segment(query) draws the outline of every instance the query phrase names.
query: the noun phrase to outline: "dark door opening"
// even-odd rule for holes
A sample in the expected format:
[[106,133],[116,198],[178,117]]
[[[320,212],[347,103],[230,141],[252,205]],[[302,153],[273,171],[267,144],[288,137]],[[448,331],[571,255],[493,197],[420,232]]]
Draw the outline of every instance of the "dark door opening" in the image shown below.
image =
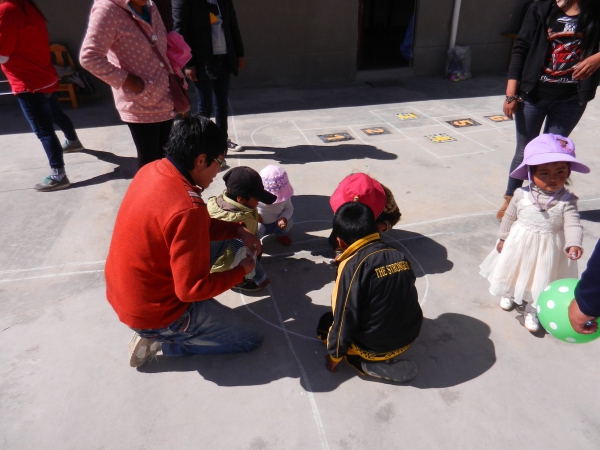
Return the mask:
[[359,0],[359,19],[358,70],[368,70],[385,69],[412,66],[412,56],[416,0]]

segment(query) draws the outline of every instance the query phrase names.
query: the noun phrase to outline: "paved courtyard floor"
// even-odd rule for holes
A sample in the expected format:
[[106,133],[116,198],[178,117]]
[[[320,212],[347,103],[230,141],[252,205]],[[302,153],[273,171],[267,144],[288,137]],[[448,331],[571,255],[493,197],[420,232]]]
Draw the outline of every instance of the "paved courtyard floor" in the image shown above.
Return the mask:
[[[78,111],[67,109],[87,150],[64,156],[73,188],[55,193],[36,193],[32,187],[49,172],[43,151],[12,98],[0,101],[0,404],[0,448],[7,449],[296,449],[552,449],[597,448],[600,436],[599,342],[580,346],[563,343],[542,332],[532,336],[522,325],[521,311],[503,312],[488,291],[488,282],[478,275],[478,266],[494,246],[498,223],[493,216],[501,201],[515,144],[514,122],[501,120],[505,77],[491,75],[456,84],[438,78],[350,84],[346,86],[297,89],[232,90],[230,135],[247,150],[227,156],[228,166],[248,165],[258,170],[273,162],[285,166],[295,190],[294,245],[284,248],[271,238],[266,238],[264,264],[272,283],[267,291],[249,297],[228,291],[217,300],[239,310],[265,333],[264,345],[251,354],[172,359],[161,357],[139,370],[128,367],[127,344],[133,332],[120,323],[105,298],[104,264],[118,207],[136,168],[136,152],[127,127],[120,123],[110,99],[84,103]],[[403,220],[384,238],[407,254],[418,277],[417,286],[425,317],[421,335],[407,355],[419,365],[419,376],[406,385],[363,380],[347,365],[334,375],[324,368],[325,349],[314,333],[319,316],[329,309],[334,276],[327,242],[332,214],[327,200],[341,179],[355,170],[375,176],[394,192]],[[590,175],[573,174],[571,189],[579,196],[586,251],[578,266],[582,270],[600,234],[600,151],[600,101],[595,100],[572,135],[579,158],[593,169]],[[219,176],[204,195],[205,199],[225,189]]]

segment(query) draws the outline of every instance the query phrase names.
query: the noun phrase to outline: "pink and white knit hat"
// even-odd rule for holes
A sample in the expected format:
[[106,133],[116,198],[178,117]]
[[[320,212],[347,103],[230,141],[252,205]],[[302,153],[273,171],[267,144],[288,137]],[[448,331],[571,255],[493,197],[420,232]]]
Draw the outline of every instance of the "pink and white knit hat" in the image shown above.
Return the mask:
[[286,171],[281,167],[277,165],[268,165],[260,171],[260,175],[263,181],[263,185],[266,191],[270,192],[272,194],[277,196],[275,203],[280,203],[287,200],[293,196],[294,192],[293,188],[290,183]]

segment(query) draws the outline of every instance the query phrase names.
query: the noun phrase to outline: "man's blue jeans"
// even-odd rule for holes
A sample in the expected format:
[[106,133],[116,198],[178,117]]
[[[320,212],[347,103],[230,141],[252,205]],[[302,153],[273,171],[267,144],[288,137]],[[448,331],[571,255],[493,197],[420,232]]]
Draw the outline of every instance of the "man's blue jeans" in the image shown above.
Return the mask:
[[[510,168],[510,173],[518,167],[523,161],[525,146],[539,134],[545,119],[544,134],[550,133],[568,137],[580,120],[588,104],[581,104],[576,100],[557,102],[550,102],[540,101],[533,103],[524,99],[518,106],[515,116],[517,144],[515,153]],[[522,186],[524,181],[510,177],[505,195],[512,196],[515,190]]]
[[198,114],[210,118],[214,108],[216,125],[227,135],[228,129],[228,94],[230,83],[231,74],[228,63],[227,55],[215,55],[214,73],[215,79],[200,79],[195,82],[195,86],[198,100],[197,109]]
[[51,168],[64,168],[63,152],[61,144],[54,129],[54,123],[62,130],[67,139],[74,141],[78,139],[75,129],[71,120],[62,110],[59,104],[58,98],[56,94],[30,93],[27,92],[16,95],[24,114],[31,125],[32,130],[41,142],[47,155],[49,162]]
[[[216,354],[250,352],[261,345],[263,337],[258,331],[248,325],[244,317],[236,311],[219,303],[214,298],[202,301],[191,303],[187,310],[175,321],[166,327],[158,329],[134,329],[140,336],[162,342],[162,351],[165,356],[186,356],[196,354]],[[211,253],[210,257],[212,265],[227,247],[228,241],[211,242]]]

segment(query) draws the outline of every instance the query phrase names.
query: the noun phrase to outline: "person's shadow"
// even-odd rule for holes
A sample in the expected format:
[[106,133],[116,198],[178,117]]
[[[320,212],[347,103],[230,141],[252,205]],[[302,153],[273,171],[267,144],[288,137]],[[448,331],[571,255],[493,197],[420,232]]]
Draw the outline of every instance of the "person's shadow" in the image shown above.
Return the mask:
[[365,144],[342,144],[340,145],[299,145],[282,148],[274,147],[245,146],[245,152],[236,154],[236,158],[242,159],[265,159],[277,161],[278,163],[291,164],[302,164],[325,161],[341,161],[371,159],[389,161],[396,160],[398,156],[380,149],[374,146]]
[[[335,269],[322,256],[306,253],[262,259],[262,263],[271,281],[270,293],[263,291],[252,297],[240,297],[245,304],[236,308],[265,335],[262,347],[252,353],[227,355],[202,355],[184,358],[161,357],[138,370],[146,372],[196,372],[205,379],[221,386],[247,386],[267,384],[283,378],[298,378],[305,389],[315,392],[331,392],[358,373],[345,363],[337,373],[331,373],[324,367],[325,345],[316,338],[316,328],[320,317],[331,309],[328,300],[335,278]],[[417,363],[420,375],[408,385],[418,388],[451,387],[478,377],[490,368],[496,360],[494,346],[489,338],[490,330],[486,324],[474,318],[459,314],[445,314],[435,319],[424,318],[421,334],[406,356]],[[420,248],[428,251],[421,254],[416,246],[413,250],[423,270],[414,270],[418,276],[450,270],[452,266],[444,247],[424,236],[402,231],[398,238],[413,243],[421,241]],[[325,290],[325,299],[313,293]],[[323,304],[316,304],[314,298]]]
[[96,157],[98,160],[110,163],[116,165],[112,172],[99,175],[89,179],[72,183],[70,189],[78,188],[101,184],[109,181],[123,179],[132,179],[135,175],[138,169],[138,161],[136,157],[127,157],[115,155],[114,153],[104,151],[88,149],[85,149],[78,152],[90,155]]
[[590,210],[586,211],[580,211],[579,213],[581,220],[584,220],[597,223],[600,222],[600,210]]

